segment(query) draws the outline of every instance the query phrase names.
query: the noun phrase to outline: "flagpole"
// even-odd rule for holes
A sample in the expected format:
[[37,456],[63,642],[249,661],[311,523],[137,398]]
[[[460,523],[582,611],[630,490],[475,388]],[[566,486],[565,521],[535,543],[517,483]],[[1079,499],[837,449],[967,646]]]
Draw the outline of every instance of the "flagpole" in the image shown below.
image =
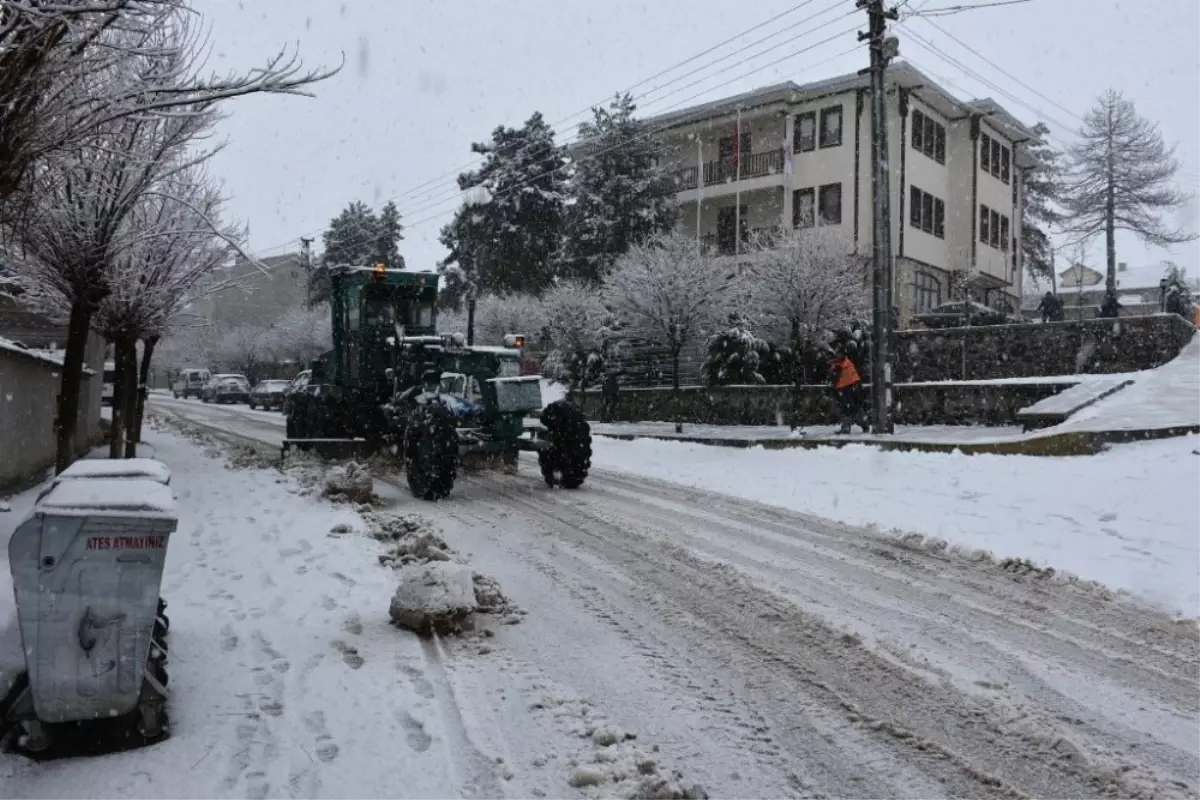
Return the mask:
[[734,154],[736,168],[735,183],[735,256],[740,254],[740,188],[741,156],[741,108],[737,110],[736,128],[734,142]]

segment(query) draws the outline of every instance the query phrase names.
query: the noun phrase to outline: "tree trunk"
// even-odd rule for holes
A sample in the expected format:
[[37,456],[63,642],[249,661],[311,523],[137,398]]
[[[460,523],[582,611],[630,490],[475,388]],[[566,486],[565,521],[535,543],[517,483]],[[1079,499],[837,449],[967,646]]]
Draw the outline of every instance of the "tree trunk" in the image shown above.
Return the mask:
[[1115,235],[1115,177],[1113,129],[1113,105],[1109,101],[1108,110],[1108,124],[1107,128],[1108,138],[1106,187],[1105,225],[1107,266],[1106,273],[1106,295],[1116,295],[1116,277],[1117,269]]
[[474,340],[475,315],[476,307],[476,301],[473,297],[467,300],[467,330],[466,334],[467,340],[467,346],[474,346]]
[[123,450],[125,419],[125,404],[124,399],[128,389],[128,384],[122,366],[120,344],[116,338],[107,340],[107,343],[112,345],[114,350],[113,389],[111,404],[111,414],[109,432],[109,459],[118,459],[122,457]]
[[151,359],[159,337],[154,336],[146,338],[143,342],[143,353],[139,369],[138,394],[137,406],[132,428],[135,442],[141,443],[142,426],[147,398]]
[[92,311],[89,306],[77,301],[71,306],[63,368],[57,405],[56,436],[56,455],[55,470],[58,475],[74,461],[76,453],[74,442],[80,405],[80,393],[82,386],[83,370]]
[[119,339],[117,343],[117,365],[125,384],[125,390],[121,399],[122,407],[124,442],[124,458],[136,457],[136,441],[135,430],[138,401],[138,370],[136,344],[137,339],[131,336]]
[[671,348],[672,366],[672,386],[673,398],[675,409],[675,431],[678,435],[683,432],[683,411],[681,403],[679,372],[679,367],[681,346],[675,346]]

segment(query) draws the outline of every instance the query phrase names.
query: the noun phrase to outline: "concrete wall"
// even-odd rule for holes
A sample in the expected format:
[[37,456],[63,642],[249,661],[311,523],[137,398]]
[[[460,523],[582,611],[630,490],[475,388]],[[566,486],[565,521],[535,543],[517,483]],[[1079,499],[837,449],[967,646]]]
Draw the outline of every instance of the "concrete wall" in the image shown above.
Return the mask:
[[[61,383],[61,366],[33,355],[4,348],[0,350],[0,488],[20,483],[54,464],[55,456],[55,436],[53,424],[56,414],[56,401]],[[94,374],[85,373],[77,422],[76,447],[80,455],[99,442],[101,433],[100,412],[104,340],[93,333],[89,338],[87,362]]]

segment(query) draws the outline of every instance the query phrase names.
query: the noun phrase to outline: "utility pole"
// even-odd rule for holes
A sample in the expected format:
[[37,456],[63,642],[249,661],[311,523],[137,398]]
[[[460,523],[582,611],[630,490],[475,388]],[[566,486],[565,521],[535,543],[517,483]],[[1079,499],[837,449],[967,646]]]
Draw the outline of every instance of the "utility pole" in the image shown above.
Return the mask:
[[305,274],[306,288],[306,292],[308,299],[308,305],[312,307],[312,270],[311,247],[314,239],[301,237],[300,240],[302,246],[301,257],[302,265]]
[[899,18],[896,9],[885,9],[883,0],[857,0],[856,6],[867,11],[869,22],[869,32],[857,34],[859,41],[869,41],[870,66],[866,71],[870,76],[873,182],[873,259],[872,360],[871,371],[873,428],[876,433],[893,433],[889,340],[893,322],[892,307],[893,263],[891,244],[890,185],[890,166],[888,158],[887,109],[885,71],[888,63],[896,54],[898,43],[895,38],[886,36],[887,20]]

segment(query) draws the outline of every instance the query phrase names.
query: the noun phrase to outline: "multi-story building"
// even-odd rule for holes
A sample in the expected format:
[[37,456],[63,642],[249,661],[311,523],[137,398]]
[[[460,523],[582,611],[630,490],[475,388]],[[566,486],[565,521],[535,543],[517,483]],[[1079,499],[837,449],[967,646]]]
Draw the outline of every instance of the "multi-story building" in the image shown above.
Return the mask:
[[292,253],[261,258],[261,267],[245,260],[240,260],[229,267],[216,270],[203,279],[209,290],[187,311],[208,321],[232,326],[247,323],[259,323],[268,324],[277,320],[290,311],[304,306],[308,298],[308,274],[300,254]]
[[[661,134],[662,160],[677,176],[681,230],[694,233],[721,254],[739,254],[755,232],[814,225],[839,227],[858,253],[871,253],[873,212],[869,76],[853,74],[803,85],[789,82],[645,120]],[[972,299],[1006,311],[1017,311],[1021,298],[1020,229],[1023,172],[1035,163],[1023,147],[1034,133],[991,99],[962,101],[910,65],[900,61],[887,69],[887,90],[894,295],[902,326],[916,314],[949,300]]]

